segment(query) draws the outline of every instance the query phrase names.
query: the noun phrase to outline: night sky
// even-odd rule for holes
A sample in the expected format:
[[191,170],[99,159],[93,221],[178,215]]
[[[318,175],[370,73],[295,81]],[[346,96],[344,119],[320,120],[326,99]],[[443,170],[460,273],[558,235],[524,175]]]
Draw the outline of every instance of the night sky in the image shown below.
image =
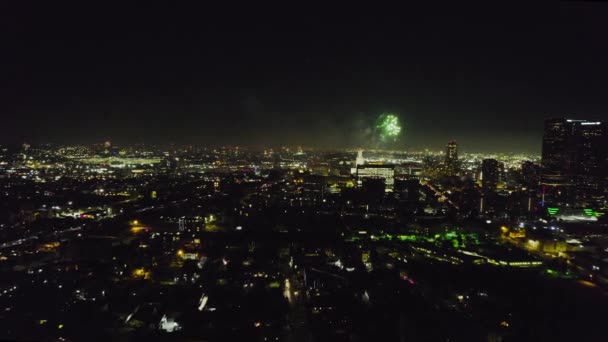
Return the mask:
[[386,111],[400,115],[405,133],[397,145],[403,148],[439,148],[455,138],[466,151],[539,152],[544,117],[603,118],[608,112],[608,5],[598,2],[562,3],[530,8],[519,2],[509,9],[452,7],[360,9],[346,8],[240,8],[236,2],[232,8],[128,7],[82,7],[56,8],[54,3],[46,6],[1,4],[0,108],[2,115],[0,142],[90,143],[111,140],[116,143],[146,142],[153,143],[234,144],[245,145],[286,144],[322,147],[353,147],[367,145],[366,131],[376,116]]

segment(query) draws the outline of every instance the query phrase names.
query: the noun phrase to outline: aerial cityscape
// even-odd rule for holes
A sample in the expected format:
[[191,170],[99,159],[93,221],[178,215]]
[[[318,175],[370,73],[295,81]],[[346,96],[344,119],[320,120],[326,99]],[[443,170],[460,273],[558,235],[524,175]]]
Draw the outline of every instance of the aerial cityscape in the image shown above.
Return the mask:
[[[462,13],[475,22],[462,23],[450,14],[413,16],[406,26],[389,19],[396,14],[371,14],[328,24],[328,18],[298,14],[274,24],[244,15],[232,18],[234,25],[226,28],[220,18],[171,8],[155,8],[157,16],[117,14],[110,26],[106,14],[31,7],[6,9],[9,54],[1,57],[7,76],[2,80],[4,121],[0,139],[0,340],[19,341],[531,341],[607,341],[605,318],[608,312],[608,97],[602,91],[608,54],[601,32],[608,30],[607,6],[585,2],[557,6],[538,24],[534,14],[517,14],[519,30],[505,13],[493,13],[485,19]],[[411,36],[406,33],[426,22],[432,23]],[[555,67],[571,78],[557,81]],[[364,47],[383,47],[381,56]],[[584,39],[566,32],[587,33]]]

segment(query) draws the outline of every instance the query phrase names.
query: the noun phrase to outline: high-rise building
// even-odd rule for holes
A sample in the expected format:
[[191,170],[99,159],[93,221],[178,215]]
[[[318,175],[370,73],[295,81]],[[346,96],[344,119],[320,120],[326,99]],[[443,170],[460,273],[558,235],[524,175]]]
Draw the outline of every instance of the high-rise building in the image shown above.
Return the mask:
[[385,182],[386,191],[393,191],[394,179],[394,165],[383,165],[368,164],[364,165],[357,166],[356,170],[356,174],[358,186],[362,186],[364,178],[384,178]]
[[527,161],[522,164],[521,174],[522,176],[522,184],[526,186],[529,189],[537,189],[539,182],[540,170],[540,166],[530,161]]
[[608,170],[608,128],[606,122],[598,121],[594,122],[582,122],[577,127],[575,134],[575,142],[577,154],[575,168],[576,166],[575,184],[579,194],[583,197],[601,196],[605,187],[608,176],[607,172]]
[[601,196],[606,180],[608,132],[605,121],[597,121],[562,119],[550,119],[545,122],[543,141],[541,176],[541,184],[550,189],[566,195],[566,200],[590,198],[596,196]]
[[483,188],[488,189],[492,189],[490,190],[496,189],[498,183],[500,179],[499,168],[499,162],[495,159],[484,159],[482,162],[482,184]]
[[498,183],[500,184],[504,184],[506,181],[506,177],[505,166],[504,162],[498,162]]
[[458,161],[458,146],[456,142],[452,140],[448,142],[446,150],[446,156],[445,163],[446,171],[448,175],[457,175],[459,170]]
[[572,130],[571,125],[566,119],[550,119],[545,121],[542,149],[542,164],[541,183],[546,186],[561,187],[567,186],[571,184],[571,175],[572,163],[569,152],[569,144]]

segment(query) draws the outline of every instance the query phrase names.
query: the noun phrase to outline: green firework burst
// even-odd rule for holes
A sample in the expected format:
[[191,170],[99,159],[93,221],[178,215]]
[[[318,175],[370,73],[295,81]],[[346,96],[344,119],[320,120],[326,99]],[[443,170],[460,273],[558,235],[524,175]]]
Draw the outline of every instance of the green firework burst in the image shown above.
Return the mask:
[[381,143],[384,143],[390,141],[396,141],[402,130],[399,120],[398,116],[391,114],[382,114],[377,118],[375,127],[378,133],[378,138]]

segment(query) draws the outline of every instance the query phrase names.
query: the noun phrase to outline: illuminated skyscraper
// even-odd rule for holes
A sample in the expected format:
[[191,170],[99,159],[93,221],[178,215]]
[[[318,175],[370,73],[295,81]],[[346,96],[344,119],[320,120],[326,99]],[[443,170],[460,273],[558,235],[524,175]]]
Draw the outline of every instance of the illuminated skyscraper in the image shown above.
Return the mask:
[[596,197],[602,197],[608,176],[608,145],[608,131],[606,122],[598,121],[594,122],[582,122],[576,126],[575,134],[576,158],[575,168],[576,166],[575,184],[580,196],[585,198]]
[[356,167],[356,174],[358,186],[363,186],[363,178],[380,178],[384,179],[386,190],[388,192],[393,191],[394,179],[394,165],[364,165]]
[[458,163],[458,146],[456,142],[452,140],[452,141],[448,142],[446,150],[446,157],[445,161],[446,171],[449,175],[457,175],[459,170]]
[[545,130],[543,140],[541,182],[544,186],[569,196],[569,200],[575,197],[579,199],[602,196],[602,189],[606,182],[607,150],[608,137],[606,123],[602,121],[596,121],[561,119],[550,119],[545,121]]
[[499,162],[495,159],[484,159],[482,162],[482,184],[483,188],[488,189],[496,189],[497,185],[499,181]]
[[571,184],[571,175],[572,163],[568,154],[571,131],[571,125],[566,119],[550,119],[545,121],[545,125],[544,132],[542,150],[542,167],[541,182],[543,185],[555,187],[563,187]]

